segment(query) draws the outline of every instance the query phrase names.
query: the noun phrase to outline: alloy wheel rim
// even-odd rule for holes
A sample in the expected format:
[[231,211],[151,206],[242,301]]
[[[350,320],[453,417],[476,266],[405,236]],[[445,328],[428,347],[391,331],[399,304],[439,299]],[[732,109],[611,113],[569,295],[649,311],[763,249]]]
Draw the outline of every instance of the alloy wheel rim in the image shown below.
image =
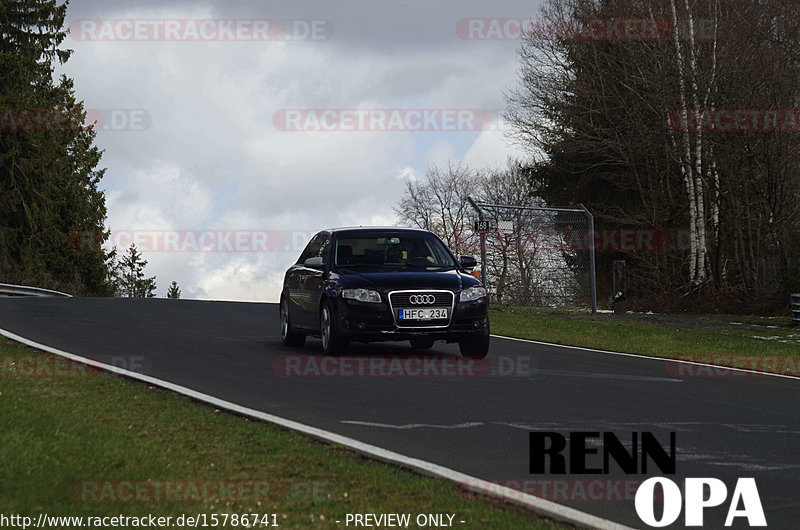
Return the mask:
[[329,343],[330,337],[330,317],[329,312],[327,307],[324,307],[322,313],[322,321],[321,338],[323,346],[323,349],[327,349]]
[[280,317],[281,315],[281,338],[285,340],[288,335],[288,310],[287,309],[285,299],[281,305]]

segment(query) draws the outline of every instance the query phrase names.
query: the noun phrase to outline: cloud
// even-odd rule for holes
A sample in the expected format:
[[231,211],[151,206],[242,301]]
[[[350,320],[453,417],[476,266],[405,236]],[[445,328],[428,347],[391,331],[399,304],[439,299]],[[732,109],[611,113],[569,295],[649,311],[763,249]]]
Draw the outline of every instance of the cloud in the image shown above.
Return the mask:
[[504,167],[508,156],[525,161],[530,155],[510,141],[505,134],[505,126],[501,120],[497,119],[492,122],[490,126],[478,136],[463,156],[463,162],[472,167]]
[[334,131],[330,132],[286,131],[275,125],[275,115],[284,109],[481,109],[495,114],[505,107],[503,91],[517,82],[516,41],[465,41],[456,34],[456,23],[464,17],[524,17],[536,15],[537,6],[523,1],[430,3],[422,0],[381,3],[311,1],[302,3],[202,2],[74,2],[68,9],[67,19],[158,19],[259,18],[324,21],[327,38],[318,41],[208,42],[112,42],[69,39],[64,43],[76,53],[59,71],[75,79],[77,96],[106,118],[95,143],[105,151],[101,165],[109,169],[101,185],[107,192],[108,224],[112,229],[182,231],[213,229],[280,232],[289,243],[271,251],[146,252],[148,274],[157,276],[160,297],[173,279],[180,283],[184,297],[277,301],[284,268],[295,260],[308,237],[323,227],[351,225],[392,224],[406,178],[420,178],[430,165],[462,160],[474,167],[503,164],[507,156],[517,154],[498,131]]

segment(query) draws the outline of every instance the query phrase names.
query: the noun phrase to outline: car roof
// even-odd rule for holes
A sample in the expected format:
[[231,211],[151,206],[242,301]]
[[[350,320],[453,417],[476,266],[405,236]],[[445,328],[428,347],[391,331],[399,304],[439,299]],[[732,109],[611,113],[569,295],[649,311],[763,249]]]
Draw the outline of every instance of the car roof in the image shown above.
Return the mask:
[[399,232],[411,232],[430,233],[428,230],[417,228],[393,226],[360,226],[356,227],[343,227],[331,228],[323,230],[332,233],[361,232],[384,232],[388,231]]

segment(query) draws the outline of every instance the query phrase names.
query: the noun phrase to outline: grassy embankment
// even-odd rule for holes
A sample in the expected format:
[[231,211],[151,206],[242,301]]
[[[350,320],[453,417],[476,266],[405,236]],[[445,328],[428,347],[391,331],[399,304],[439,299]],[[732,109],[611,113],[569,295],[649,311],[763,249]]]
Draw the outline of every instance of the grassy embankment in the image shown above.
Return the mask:
[[800,375],[800,327],[793,325],[789,317],[766,317],[719,315],[657,315],[635,314],[614,315],[550,309],[494,306],[490,317],[493,334],[503,335],[554,343],[661,357],[665,357],[794,375]]

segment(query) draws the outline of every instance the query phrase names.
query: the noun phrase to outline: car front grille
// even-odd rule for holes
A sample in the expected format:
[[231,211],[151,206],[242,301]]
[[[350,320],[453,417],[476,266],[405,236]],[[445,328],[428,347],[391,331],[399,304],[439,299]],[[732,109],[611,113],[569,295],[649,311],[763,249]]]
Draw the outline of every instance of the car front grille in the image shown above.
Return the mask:
[[[450,291],[418,290],[410,290],[408,291],[398,291],[389,293],[389,301],[393,316],[398,327],[406,329],[413,328],[443,328],[448,326],[453,317],[454,305],[454,293]],[[444,319],[437,319],[410,321],[406,322],[399,319],[398,309],[412,309],[415,308],[448,308],[448,318]],[[433,297],[433,303],[412,303],[412,297],[419,297],[420,295]]]
[[[402,292],[395,292],[390,294],[390,300],[394,307],[451,307],[453,300],[453,293],[439,291],[435,292],[421,291],[404,291]],[[410,300],[413,295],[432,295],[436,301],[430,304],[412,304]]]

